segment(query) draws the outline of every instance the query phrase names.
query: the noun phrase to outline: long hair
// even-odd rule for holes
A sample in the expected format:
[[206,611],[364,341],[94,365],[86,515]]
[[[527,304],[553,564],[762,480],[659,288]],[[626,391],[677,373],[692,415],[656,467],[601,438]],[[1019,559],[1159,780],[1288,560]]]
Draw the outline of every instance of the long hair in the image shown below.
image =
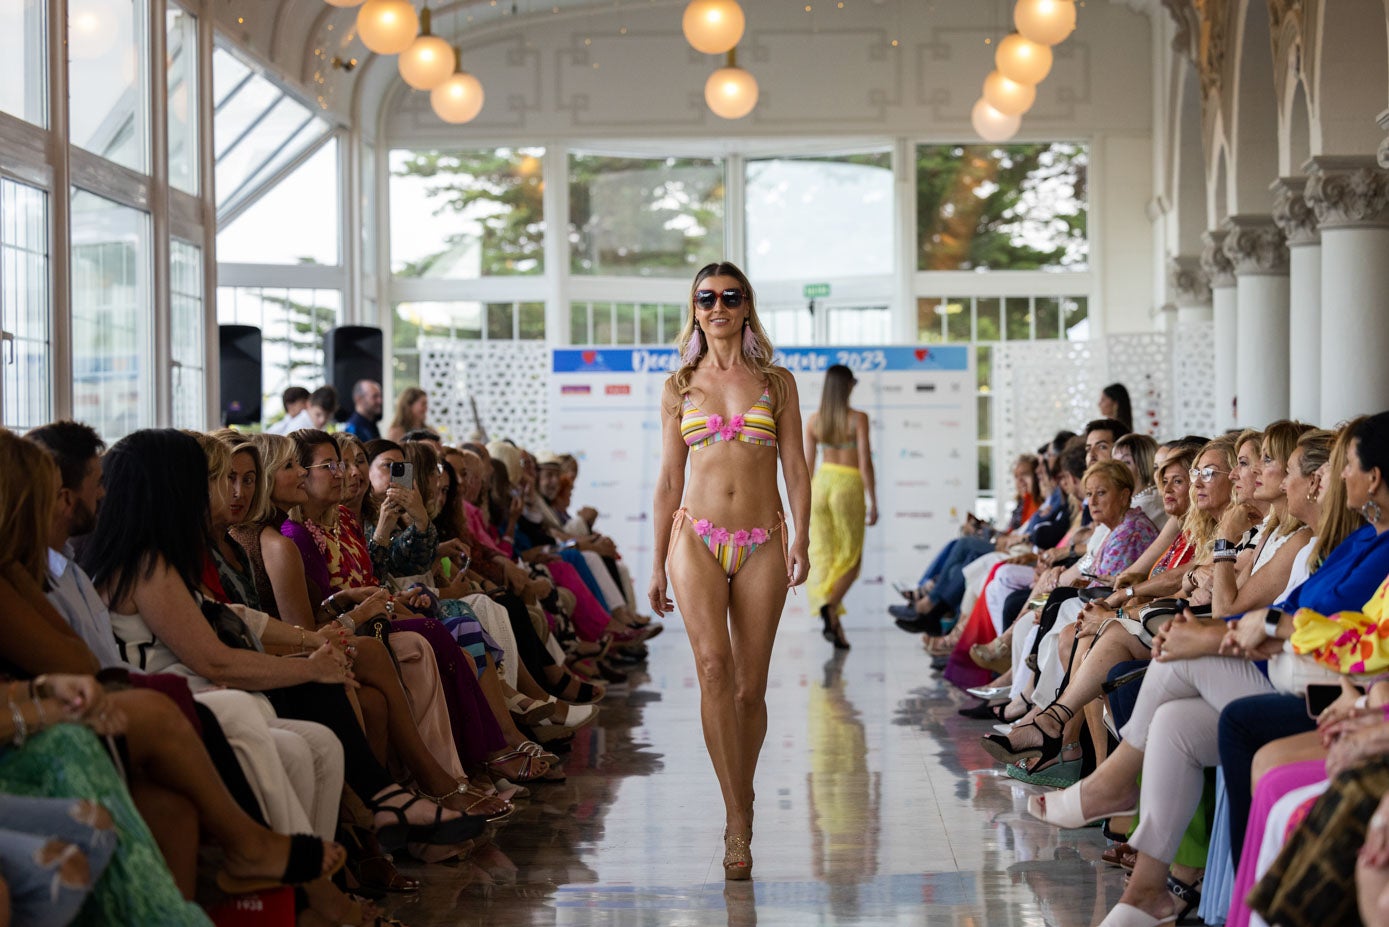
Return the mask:
[[248,513],[248,520],[278,528],[286,513],[281,512],[272,497],[275,475],[291,461],[297,459],[297,449],[293,440],[286,436],[267,433],[258,433],[246,436],[259,453],[261,469],[259,481],[262,506],[252,515]]
[[827,369],[817,420],[818,440],[831,445],[842,445],[850,441],[854,435],[850,422],[849,397],[857,381],[852,372],[846,365],[834,364]]
[[1355,433],[1369,418],[1361,416],[1346,423],[1339,431],[1329,457],[1328,475],[1323,490],[1320,515],[1316,529],[1316,537],[1309,555],[1309,569],[1317,569],[1337,546],[1366,523],[1360,512],[1347,508],[1347,491],[1341,475],[1347,463],[1350,445],[1357,438]]
[[[1014,463],[1015,470],[1019,465],[1026,466],[1028,473],[1028,485],[1026,496],[1031,499],[1035,506],[1040,506],[1044,501],[1038,473],[1039,458],[1031,454],[1021,454]],[[1019,505],[1023,505],[1025,501],[1024,496],[1019,496],[1014,501]]]
[[[1278,420],[1268,425],[1263,433],[1261,441],[1261,454],[1278,462],[1286,470],[1288,462],[1302,435],[1312,430],[1312,426],[1299,422],[1288,420]],[[1301,528],[1301,522],[1287,510],[1275,528],[1275,538],[1288,535]]]
[[98,514],[96,527],[83,547],[80,563],[98,588],[106,590],[112,603],[124,601],[141,581],[149,579],[162,560],[192,593],[198,588],[210,531],[208,459],[195,437],[173,428],[136,431],[115,444],[102,458],[103,478],[107,494]]
[[1113,446],[1115,451],[1124,448],[1128,450],[1133,460],[1133,466],[1136,471],[1137,492],[1155,485],[1154,476],[1154,463],[1158,445],[1155,439],[1147,435],[1132,432],[1118,439]]
[[26,440],[8,430],[0,428],[0,564],[16,563],[42,585],[47,575],[47,539],[51,531],[61,478],[58,466],[50,452],[38,443]]
[[397,400],[391,428],[399,428],[405,433],[424,425],[424,421],[414,421],[412,417],[411,406],[420,399],[427,396],[426,391],[417,386],[404,388]]
[[419,492],[431,519],[437,514],[437,479],[441,476],[439,472],[440,460],[438,453],[427,443],[416,441],[407,441],[401,447],[406,460],[412,464],[414,472],[414,487]]
[[[1190,498],[1188,510],[1183,525],[1183,531],[1196,551],[1194,562],[1209,562],[1212,553],[1216,530],[1223,512],[1208,513],[1199,508],[1196,501],[1196,484],[1193,480],[1189,488]],[[1228,472],[1237,464],[1235,440],[1229,436],[1222,436],[1209,442],[1194,455],[1194,468],[1209,451],[1221,452],[1223,465]],[[1230,478],[1227,472],[1223,478]]]
[[461,537],[464,518],[461,503],[461,483],[460,476],[446,454],[441,460],[443,471],[441,475],[446,481],[446,491],[444,501],[439,512],[433,519],[440,542]]
[[687,303],[686,320],[676,341],[677,352],[681,359],[681,365],[668,381],[676,395],[684,395],[689,389],[692,375],[708,351],[708,341],[701,337],[701,348],[693,361],[684,361],[686,351],[695,332],[695,318],[694,297],[701,284],[710,277],[725,276],[734,278],[743,290],[748,313],[747,324],[754,337],[755,347],[751,355],[744,355],[745,359],[767,382],[775,414],[779,414],[785,399],[785,386],[776,372],[774,361],[775,350],[756,313],[754,290],[749,280],[739,267],[729,262],[716,262],[704,266],[695,274]]
[[1116,411],[1112,417],[1120,421],[1129,429],[1134,427],[1130,396],[1126,387],[1121,383],[1115,382],[1102,388],[1102,394],[1116,404]]
[[[1194,448],[1190,446],[1179,446],[1175,451],[1171,452],[1164,462],[1163,467],[1154,475],[1161,492],[1163,475],[1171,466],[1179,466],[1183,476],[1187,476],[1188,484],[1190,483],[1189,470],[1194,466],[1197,456]],[[1192,506],[1192,501],[1188,486],[1185,501],[1185,508],[1179,517],[1184,519]]]
[[229,453],[228,466],[238,454],[244,453],[250,456],[256,469],[255,487],[244,517],[243,524],[258,524],[265,516],[264,508],[268,505],[268,485],[264,477],[265,471],[260,452],[249,436],[225,429],[212,433],[227,446]]

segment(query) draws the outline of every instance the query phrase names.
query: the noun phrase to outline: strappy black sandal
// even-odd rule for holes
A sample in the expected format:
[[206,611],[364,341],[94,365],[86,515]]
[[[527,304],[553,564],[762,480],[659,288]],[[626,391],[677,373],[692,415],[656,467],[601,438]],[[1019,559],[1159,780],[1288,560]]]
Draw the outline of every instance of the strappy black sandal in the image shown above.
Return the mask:
[[233,876],[223,870],[217,873],[216,882],[220,890],[230,895],[248,894],[287,885],[297,886],[335,875],[345,863],[347,855],[344,851],[332,866],[325,870],[323,865],[326,848],[337,844],[327,844],[319,837],[303,834],[295,834],[290,837],[290,848],[284,871],[278,879],[267,877],[255,877],[245,878]]
[[[1050,715],[1059,723],[1060,729],[1055,735],[1046,734],[1034,721],[1023,727],[1035,727],[1044,739],[1041,745],[1018,749],[1013,746],[1011,735],[989,734],[982,739],[982,746],[999,762],[1017,764],[1022,760],[1037,758],[1039,764],[1058,758],[1063,748],[1063,735],[1065,726],[1075,716],[1071,710],[1058,702],[1054,702],[1040,713]],[[1063,719],[1059,713],[1053,713],[1057,708],[1067,716]]]
[[[420,843],[430,845],[448,845],[461,843],[481,834],[486,825],[485,819],[461,814],[455,819],[445,820],[443,816],[445,809],[439,804],[431,802],[435,810],[433,823],[425,825],[410,823],[405,812],[417,803],[429,800],[402,787],[397,787],[367,807],[374,815],[381,813],[393,815],[397,821],[376,829],[378,841],[387,852],[397,850],[409,843]],[[383,803],[401,795],[409,795],[412,799],[400,807],[388,806]]]
[[1201,899],[1201,893],[1200,889],[1204,880],[1204,875],[1196,879],[1194,885],[1184,882],[1169,874],[1166,880],[1166,888],[1168,892],[1180,900],[1184,906],[1177,914],[1175,923],[1179,925],[1192,925],[1204,923],[1197,913]]

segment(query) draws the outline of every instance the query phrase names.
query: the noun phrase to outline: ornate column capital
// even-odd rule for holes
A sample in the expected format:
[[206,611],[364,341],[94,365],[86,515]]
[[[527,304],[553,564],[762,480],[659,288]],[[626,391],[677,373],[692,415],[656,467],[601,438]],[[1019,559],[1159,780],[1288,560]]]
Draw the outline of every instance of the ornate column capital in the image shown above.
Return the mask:
[[1321,229],[1349,228],[1389,228],[1389,170],[1379,166],[1375,156],[1319,156],[1312,159],[1304,197],[1315,211]]
[[1270,185],[1274,193],[1273,220],[1284,234],[1289,248],[1320,243],[1320,235],[1315,212],[1305,197],[1307,178],[1299,176],[1281,178]]
[[1284,234],[1270,215],[1235,215],[1227,218],[1224,224],[1229,233],[1223,244],[1223,251],[1232,263],[1236,276],[1253,275],[1286,276],[1289,272],[1289,254]]
[[1202,258],[1194,255],[1177,255],[1169,258],[1167,266],[1167,286],[1169,296],[1175,300],[1176,306],[1201,306],[1211,304],[1212,299],[1210,278],[1203,266]]
[[1234,265],[1224,252],[1223,245],[1228,233],[1223,229],[1212,229],[1202,234],[1203,248],[1200,258],[1202,268],[1212,289],[1236,286]]

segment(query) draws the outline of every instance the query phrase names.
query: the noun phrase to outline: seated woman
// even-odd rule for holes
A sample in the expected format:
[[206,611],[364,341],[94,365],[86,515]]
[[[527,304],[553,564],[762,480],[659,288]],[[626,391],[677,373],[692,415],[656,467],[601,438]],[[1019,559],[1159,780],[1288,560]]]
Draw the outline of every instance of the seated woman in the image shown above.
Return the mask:
[[[120,848],[97,889],[96,902],[105,922],[147,922],[133,913],[145,910],[149,923],[206,923],[199,913],[180,902],[178,896],[193,897],[199,833],[208,834],[227,854],[222,882],[234,891],[251,883],[311,882],[310,902],[340,916],[347,901],[324,879],[343,865],[342,847],[310,837],[277,835],[250,818],[229,795],[191,723],[170,699],[150,689],[131,689],[108,694],[92,677],[67,672],[90,673],[99,661],[48,603],[41,590],[46,576],[46,544],[61,481],[52,457],[42,448],[0,428],[0,594],[6,601],[7,634],[0,636],[0,665],[30,681],[6,687],[14,748],[0,755],[0,792],[100,800],[116,819]],[[100,735],[124,734],[126,744],[125,773],[132,791],[129,796],[98,741],[62,722],[84,724]],[[130,796],[155,825],[159,848],[130,804]],[[161,850],[176,878],[172,882],[158,855]],[[58,727],[25,743],[27,737],[52,724]]]
[[[1187,617],[1175,621],[1154,640],[1154,661],[1144,678],[1134,713],[1121,732],[1123,743],[1090,776],[1063,792],[1031,799],[1028,810],[1041,819],[1064,827],[1129,812],[1141,794],[1143,812],[1140,824],[1128,841],[1140,854],[1120,904],[1111,912],[1106,924],[1145,923],[1172,915],[1175,905],[1166,887],[1167,872],[1177,845],[1201,797],[1205,779],[1203,769],[1219,762],[1216,733],[1221,709],[1243,695],[1272,691],[1271,683],[1248,658],[1258,658],[1273,650],[1270,641],[1262,637],[1251,644],[1243,635],[1258,625],[1260,635],[1269,610],[1256,608],[1240,620],[1242,657],[1214,656],[1207,639],[1188,630],[1195,623]],[[1318,571],[1290,593],[1280,607],[1292,611],[1306,606],[1327,614],[1344,609],[1347,595],[1360,605],[1374,592],[1368,577],[1389,575],[1389,544],[1380,540],[1383,528],[1367,526],[1334,549]],[[1292,621],[1284,617],[1275,633],[1280,639],[1292,632]],[[1378,425],[1389,438],[1388,413]],[[1225,767],[1227,783],[1232,783],[1238,771]]]
[[[301,431],[293,435],[298,465],[311,474],[303,483],[302,500],[293,506],[281,529],[298,547],[309,584],[325,590],[325,596],[378,585],[370,546],[343,517],[343,471],[335,442],[323,432]],[[558,765],[557,757],[515,732],[518,742],[498,741],[497,733],[506,735],[509,717],[498,717],[495,708],[482,694],[471,659],[466,659],[449,631],[436,620],[417,615],[402,596],[385,602],[392,628],[421,634],[433,650],[458,738],[460,757],[485,763],[489,769],[513,781],[563,777],[550,771]],[[408,544],[398,545],[394,536],[384,534],[375,554],[386,564],[411,564],[417,559],[431,564],[437,536],[417,488],[402,489],[402,502],[412,508],[424,527],[414,532]],[[482,730],[486,742],[480,743],[467,732],[469,728]]]
[[[407,631],[391,635],[389,651],[385,642],[363,634],[352,638],[354,677],[362,688],[355,693],[375,757],[385,766],[392,756],[411,774],[421,794],[432,795],[447,808],[494,819],[510,812],[509,806],[468,787],[453,742],[439,676],[432,651],[420,636]],[[259,597],[253,581],[248,557],[227,533],[234,520],[242,519],[260,504],[259,456],[252,444],[242,444],[231,448],[209,436],[199,437],[208,461],[212,534],[209,549],[221,587],[206,590],[214,598],[259,610]],[[419,710],[434,741],[427,746],[414,715]],[[397,672],[397,660],[402,674],[415,684],[408,697]],[[337,794],[326,809],[332,822],[337,820]],[[383,604],[389,599],[383,592],[377,604],[381,616],[388,615]],[[336,624],[332,633],[343,635],[347,628]],[[251,486],[249,497],[239,490]]]
[[1112,448],[1112,458],[1128,466],[1135,477],[1136,490],[1131,504],[1140,508],[1160,530],[1165,524],[1166,517],[1154,476],[1159,462],[1157,442],[1150,436],[1137,433],[1131,433],[1118,439]]
[[[184,674],[195,691],[220,686],[264,693],[279,716],[319,722],[331,729],[343,747],[345,780],[371,811],[381,843],[391,849],[407,842],[454,844],[477,832],[467,818],[400,788],[373,755],[346,697],[344,686],[352,683],[349,653],[328,640],[265,616],[264,626],[253,628],[201,594],[201,579],[208,556],[206,532],[211,512],[206,457],[194,438],[178,431],[137,431],[116,444],[102,459],[107,499],[83,553],[83,564],[111,611],[114,629],[124,649],[143,670]],[[307,653],[307,660],[270,656],[257,645]],[[164,514],[158,520],[147,516],[156,510]]]
[[[1154,540],[1158,532],[1142,510],[1130,505],[1135,486],[1131,471],[1123,464],[1113,460],[1097,462],[1087,470],[1084,479],[1091,518],[1109,530],[1096,556],[1091,572],[1081,572],[1081,578],[1099,586],[1125,571]],[[1057,651],[1039,647],[1038,660],[1039,667],[1034,702],[1040,708],[1030,721],[1008,735],[991,735],[984,739],[984,747],[997,759],[1010,763],[1037,756],[1039,765],[1061,757],[1063,745],[1073,740],[1083,719],[1075,709],[1054,698],[1069,668],[1063,664],[1059,644]],[[1079,599],[1071,599],[1060,604],[1057,619],[1048,635],[1058,635],[1078,619],[1081,611]],[[1054,733],[1044,732],[1039,723],[1045,713]]]

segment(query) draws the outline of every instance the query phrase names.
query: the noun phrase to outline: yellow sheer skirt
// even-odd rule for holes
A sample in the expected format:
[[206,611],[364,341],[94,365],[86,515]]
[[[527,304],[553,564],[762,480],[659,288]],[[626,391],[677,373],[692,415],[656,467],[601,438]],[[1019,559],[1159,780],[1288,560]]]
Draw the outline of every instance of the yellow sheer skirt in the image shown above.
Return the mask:
[[812,502],[809,538],[810,571],[808,585],[811,612],[816,613],[825,604],[836,582],[859,564],[862,554],[865,529],[866,509],[862,477],[857,467],[821,462],[812,480]]

